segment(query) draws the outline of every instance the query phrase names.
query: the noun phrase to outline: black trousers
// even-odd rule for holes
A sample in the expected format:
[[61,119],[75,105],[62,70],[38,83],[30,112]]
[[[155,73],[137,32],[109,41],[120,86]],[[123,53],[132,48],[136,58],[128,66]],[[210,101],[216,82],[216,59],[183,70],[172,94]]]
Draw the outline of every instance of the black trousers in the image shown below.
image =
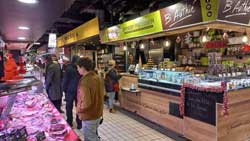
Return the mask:
[[[66,109],[67,121],[70,126],[74,125],[72,124],[73,120],[73,111],[74,101],[76,106],[77,102],[77,94],[73,92],[67,92],[66,95]],[[76,117],[77,128],[81,128],[82,127],[82,123],[77,114]]]
[[56,108],[59,112],[61,111],[62,99],[58,100],[51,100],[51,101]]

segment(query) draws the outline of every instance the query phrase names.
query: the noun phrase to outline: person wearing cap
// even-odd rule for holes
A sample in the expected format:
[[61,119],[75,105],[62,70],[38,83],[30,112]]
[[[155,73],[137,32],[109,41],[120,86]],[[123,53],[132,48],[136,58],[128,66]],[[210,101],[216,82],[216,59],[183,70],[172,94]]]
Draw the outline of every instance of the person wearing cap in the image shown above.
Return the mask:
[[113,105],[116,93],[117,92],[119,91],[119,88],[116,87],[119,87],[119,82],[118,82],[120,77],[119,76],[117,70],[115,68],[116,62],[113,60],[111,60],[108,62],[109,68],[106,74],[105,79],[105,87],[108,97],[109,97],[108,104],[109,111],[110,113],[114,113],[115,112],[114,107]]
[[94,64],[92,60],[88,58],[80,58],[80,59],[77,64],[78,71],[80,75],[82,75],[78,85],[77,102],[77,113],[79,117],[82,121],[82,129],[84,136],[84,140],[87,141],[99,141],[100,139],[98,136],[98,128],[102,119],[103,114],[104,98],[104,83],[102,79],[94,72]]

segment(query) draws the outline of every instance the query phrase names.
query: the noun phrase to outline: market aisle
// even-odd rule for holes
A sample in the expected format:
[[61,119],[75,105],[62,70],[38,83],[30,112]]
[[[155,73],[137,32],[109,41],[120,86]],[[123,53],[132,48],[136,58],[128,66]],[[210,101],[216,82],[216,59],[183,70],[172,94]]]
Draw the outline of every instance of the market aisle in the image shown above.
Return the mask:
[[[100,126],[99,131],[100,136],[103,141],[172,141],[174,140],[164,135],[155,130],[150,128],[131,118],[118,111],[114,114],[109,113],[107,109],[108,108],[105,108],[104,113],[104,121],[102,125]],[[76,123],[74,123],[74,128],[76,132],[80,137],[83,140],[83,136],[80,130],[75,129],[76,125]],[[65,106],[65,103],[62,105]],[[65,109],[65,107],[62,108]],[[74,112],[75,114],[75,109]]]

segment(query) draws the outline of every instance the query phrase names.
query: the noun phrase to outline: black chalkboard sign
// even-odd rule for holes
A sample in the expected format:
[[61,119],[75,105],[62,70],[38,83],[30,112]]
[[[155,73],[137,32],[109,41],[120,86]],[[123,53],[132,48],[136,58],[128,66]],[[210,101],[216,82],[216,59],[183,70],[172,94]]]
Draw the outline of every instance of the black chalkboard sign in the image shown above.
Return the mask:
[[202,91],[190,88],[185,88],[185,116],[213,125],[216,125],[216,103],[223,103],[223,97],[224,93],[222,92],[210,92]]
[[36,135],[36,137],[37,141],[42,141],[46,139],[46,135],[45,135],[44,131],[40,132]]

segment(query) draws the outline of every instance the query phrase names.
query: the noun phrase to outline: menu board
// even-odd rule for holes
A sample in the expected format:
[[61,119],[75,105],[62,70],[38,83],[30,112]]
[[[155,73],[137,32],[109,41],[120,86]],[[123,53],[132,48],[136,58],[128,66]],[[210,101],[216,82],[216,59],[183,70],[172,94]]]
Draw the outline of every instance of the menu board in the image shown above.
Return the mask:
[[250,1],[248,0],[220,0],[219,9],[218,19],[227,21],[240,23],[245,24],[249,24],[250,22]]
[[185,116],[213,125],[216,125],[216,103],[223,103],[223,99],[224,93],[222,92],[217,92],[219,93],[214,92],[210,92],[202,91],[190,88],[185,88]]
[[200,0],[185,0],[183,1],[168,7],[164,8],[160,10],[163,27],[164,30],[168,30],[169,29],[192,24],[202,22],[201,6]]

